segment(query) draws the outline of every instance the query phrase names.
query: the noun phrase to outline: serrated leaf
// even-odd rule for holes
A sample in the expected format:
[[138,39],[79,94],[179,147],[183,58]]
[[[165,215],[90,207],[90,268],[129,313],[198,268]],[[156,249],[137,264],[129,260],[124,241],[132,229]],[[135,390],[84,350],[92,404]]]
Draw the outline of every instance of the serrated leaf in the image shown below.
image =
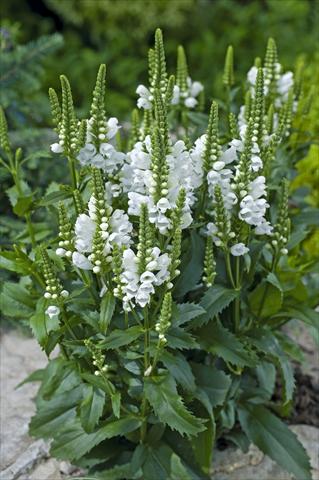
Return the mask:
[[256,366],[256,373],[260,387],[266,391],[267,391],[269,395],[269,399],[271,398],[274,392],[276,379],[276,369],[273,364],[265,361],[261,361],[259,365]]
[[16,283],[10,282],[4,282],[2,290],[0,296],[0,304],[2,313],[8,317],[28,319],[34,311],[35,304],[31,297],[30,293],[22,286]]
[[267,282],[263,282],[256,287],[248,296],[248,302],[252,312],[256,317],[261,318],[266,318],[276,314],[281,308],[283,299],[283,295],[281,291],[276,287],[274,285]]
[[79,420],[74,421],[73,424],[65,428],[52,443],[51,452],[53,455],[60,459],[66,459],[70,461],[78,459],[88,452],[95,446],[102,442],[103,440],[126,434],[135,430],[139,427],[141,423],[139,419],[129,415],[122,419],[112,420],[106,421],[104,425],[94,432],[90,433],[86,433],[83,429]]
[[212,408],[218,405],[222,405],[226,397],[228,391],[231,384],[231,379],[223,372],[215,367],[211,365],[210,366],[202,364],[192,362],[191,367],[195,377],[195,381],[197,386],[197,392],[202,391],[206,394],[210,404]]
[[174,305],[172,313],[172,325],[175,327],[182,325],[199,316],[205,313],[205,311],[201,305],[193,303],[184,303],[175,305]]
[[143,334],[143,329],[139,326],[134,326],[128,328],[125,330],[116,329],[111,332],[104,341],[97,345],[98,348],[106,349],[115,349],[120,347],[126,345],[130,344]]
[[262,452],[270,457],[286,470],[294,475],[297,479],[311,480],[310,462],[305,450],[293,432],[290,431],[287,425],[261,405],[245,404],[240,407],[238,411],[239,420],[242,428],[248,437]]
[[170,475],[169,480],[192,480],[193,478],[189,473],[187,469],[183,464],[179,456],[174,453],[173,453],[171,457],[170,470]]
[[94,479],[92,477],[92,480],[97,479],[106,480],[121,480],[129,478],[135,478],[131,476],[132,471],[131,464],[132,463],[124,463],[126,464],[119,465],[115,465],[114,467],[107,470],[103,470],[102,472],[95,473]]
[[116,392],[111,395],[111,401],[113,413],[116,418],[120,418],[121,399],[121,394],[120,392]]
[[144,392],[146,397],[160,421],[167,425],[171,428],[178,431],[182,435],[195,435],[205,429],[202,420],[195,417],[185,406],[180,396],[178,395],[175,382],[172,378],[167,376],[163,377],[157,377],[145,378],[144,383]]
[[94,429],[98,422],[103,412],[104,405],[105,401],[105,392],[90,385],[86,387],[84,399],[82,401],[79,408],[81,424],[82,424],[83,428],[87,433],[91,433]]
[[283,306],[283,310],[278,315],[278,317],[285,317],[297,319],[319,330],[319,312],[304,305],[295,305],[293,306],[286,306],[288,307]]
[[32,210],[33,204],[33,195],[27,195],[29,196],[25,196],[19,197],[13,209],[13,211],[17,216],[22,217],[27,213]]
[[239,295],[238,291],[226,288],[221,285],[215,285],[207,290],[200,303],[200,304],[206,313],[205,313],[197,318],[192,322],[192,327],[195,328],[199,327],[207,323],[209,320],[214,319],[215,316],[220,313]]
[[220,357],[224,360],[240,367],[249,366],[254,366],[256,363],[256,357],[252,352],[248,352],[245,347],[234,334],[221,325],[219,321],[211,322],[200,330],[199,335],[200,343],[203,349]]
[[105,334],[111,321],[115,308],[115,298],[112,292],[108,291],[103,297],[101,302],[99,323],[100,331]]
[[[198,464],[205,473],[208,475],[211,469],[213,450],[215,439],[215,434],[216,428],[215,421],[213,415],[209,415],[209,417],[207,420],[206,427],[205,431],[199,433],[196,437],[192,437],[191,441],[194,454]],[[179,478],[184,478],[183,476]]]
[[261,350],[265,354],[267,358],[271,359],[278,367],[282,377],[284,390],[284,403],[288,402],[293,398],[293,394],[295,386],[293,367],[281,348],[277,339],[270,331],[264,330],[258,331],[252,331],[251,334],[254,338],[253,342],[255,346]]
[[197,343],[192,335],[181,328],[177,327],[169,329],[166,335],[167,340],[168,344],[171,348],[182,349],[199,349],[199,344]]
[[161,354],[160,359],[164,365],[176,381],[178,383],[186,390],[191,391],[195,391],[196,388],[194,376],[191,369],[189,364],[183,355],[178,352],[171,353],[165,350]]
[[64,428],[66,424],[75,418],[76,412],[76,408],[82,397],[82,387],[77,387],[71,391],[58,395],[47,401],[42,401],[39,403],[36,415],[32,417],[30,424],[30,434],[33,436],[47,438],[51,438],[53,433],[57,434],[60,430]]
[[72,192],[65,190],[58,190],[60,191],[55,191],[48,194],[37,204],[40,206],[49,206],[66,199],[71,197],[72,196]]
[[162,445],[156,448],[148,447],[147,452],[147,456],[143,466],[143,479],[169,479],[170,471],[170,459],[172,454],[172,450],[166,445]]

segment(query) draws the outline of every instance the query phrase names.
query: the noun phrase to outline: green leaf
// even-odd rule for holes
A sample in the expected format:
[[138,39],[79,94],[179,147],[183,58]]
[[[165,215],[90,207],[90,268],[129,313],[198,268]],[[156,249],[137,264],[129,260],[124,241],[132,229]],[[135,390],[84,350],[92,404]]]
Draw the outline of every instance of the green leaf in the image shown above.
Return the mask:
[[201,236],[199,236],[194,230],[191,235],[191,243],[190,248],[182,249],[187,253],[183,259],[182,257],[181,272],[182,272],[175,286],[174,293],[176,297],[183,297],[185,294],[194,289],[201,278],[203,269],[204,251],[204,242]]
[[97,345],[98,348],[106,349],[116,349],[122,346],[130,344],[143,334],[143,329],[139,326],[135,326],[127,328],[126,330],[116,329],[112,331],[104,341]]
[[120,392],[116,392],[111,395],[111,397],[112,409],[115,417],[120,418],[121,397],[121,393]]
[[176,389],[176,385],[173,379],[167,376],[163,377],[153,377],[144,379],[144,392],[146,397],[160,421],[166,424],[171,428],[178,431],[182,435],[195,435],[205,429],[202,420],[195,417],[184,405],[182,399],[178,394]]
[[238,411],[239,420],[242,427],[251,442],[253,442],[262,452],[270,457],[286,470],[291,473],[298,479],[311,480],[310,462],[305,450],[293,432],[290,431],[287,425],[261,405],[244,404]]
[[58,190],[60,191],[55,191],[48,194],[38,203],[38,205],[44,207],[52,205],[58,202],[66,199],[71,197],[72,196],[72,192],[65,190]]
[[211,365],[210,366],[202,364],[195,363],[191,362],[191,367],[195,377],[196,384],[198,388],[196,393],[200,392],[200,391],[206,395],[212,408],[218,405],[222,405],[225,399],[231,384],[231,379],[223,372],[215,367]]
[[30,319],[30,326],[35,337],[41,346],[44,347],[46,346],[48,339],[48,334],[53,331],[57,331],[60,327],[58,317],[54,317],[50,318],[49,316],[45,314],[45,299],[41,298],[38,302],[36,307],[36,311]]
[[25,196],[19,197],[13,209],[13,211],[17,216],[22,217],[27,213],[32,210],[33,204],[33,195],[27,195],[29,196]]
[[194,376],[191,369],[189,364],[183,355],[178,352],[171,353],[164,349],[161,354],[160,359],[172,376],[185,390],[190,391],[195,391],[196,388]]
[[247,351],[244,345],[240,342],[236,336],[224,327],[223,327],[219,321],[211,322],[200,330],[199,335],[201,345],[203,349],[220,357],[224,360],[240,367],[249,366],[254,366],[256,363],[256,356],[251,351]]
[[284,403],[288,403],[293,397],[294,388],[295,388],[294,374],[292,366],[289,360],[286,356],[279,344],[278,340],[271,332],[266,330],[260,331],[252,331],[251,334],[255,335],[254,344],[258,348],[265,354],[267,358],[271,359],[278,367],[280,371],[282,378],[284,390]]
[[168,344],[171,348],[182,349],[198,349],[199,347],[198,343],[197,343],[192,335],[179,327],[171,328],[167,332],[166,336]]
[[309,325],[319,329],[319,312],[306,306],[307,305],[299,305],[289,306],[287,307],[283,306],[283,310],[278,315],[278,317],[285,317],[297,319]]
[[137,429],[141,424],[140,420],[132,416],[129,415],[122,419],[112,420],[106,421],[104,425],[96,431],[88,434],[83,429],[79,420],[77,420],[63,430],[53,442],[50,453],[60,459],[65,459],[70,461],[75,460],[81,457],[95,446],[103,441],[103,440],[115,437],[120,435],[124,435]]
[[[195,457],[198,463],[206,474],[210,474],[209,473],[211,469],[213,450],[215,439],[215,435],[216,427],[215,422],[213,416],[210,416],[207,420],[206,427],[205,431],[199,433],[196,437],[192,437],[191,442]],[[179,478],[184,478],[183,476]]]
[[269,399],[271,398],[274,392],[276,379],[276,369],[273,364],[265,361],[262,361],[256,368],[256,372],[260,387],[266,391],[267,391],[269,395]]
[[[131,467],[131,463],[124,463],[126,464],[119,465],[115,465],[114,467],[107,470],[103,470],[102,472],[95,473],[95,476],[89,479],[92,480],[98,479],[105,480],[121,480],[130,478],[134,478],[131,475],[132,471]],[[89,480],[84,477],[83,480]]]
[[281,309],[283,298],[282,292],[276,287],[274,285],[267,282],[264,282],[259,285],[249,294],[248,298],[248,302],[253,313],[256,317],[261,318],[265,318],[270,317],[275,314]]
[[156,448],[148,447],[147,456],[143,466],[143,479],[169,479],[170,471],[170,459],[172,454],[172,450],[166,445],[162,445]]
[[174,453],[173,453],[171,457],[170,472],[169,480],[192,480],[193,478],[189,473],[187,469],[183,464],[179,456]]
[[3,284],[2,291],[0,295],[0,302],[1,310],[3,314],[9,317],[26,319],[30,317],[34,310],[35,305],[33,301],[29,292],[24,287],[19,284],[11,282],[7,282]]
[[101,332],[105,334],[111,321],[115,308],[115,298],[112,293],[113,292],[108,291],[104,297],[102,298],[100,310],[100,316],[99,325]]
[[172,325],[175,327],[182,325],[199,316],[205,313],[205,310],[199,304],[189,303],[185,303],[181,304],[173,305],[172,318]]
[[221,285],[215,285],[207,290],[200,303],[200,304],[206,313],[197,318],[192,324],[193,327],[196,328],[206,324],[209,320],[214,319],[215,316],[220,313],[239,295],[238,291],[225,288]]
[[41,400],[38,406],[36,415],[31,419],[30,426],[30,434],[33,436],[47,438],[52,438],[52,434],[57,434],[69,422],[76,416],[76,408],[82,397],[82,387],[78,387],[68,392],[54,396],[49,401]]
[[85,397],[79,406],[81,423],[84,429],[87,433],[91,433],[94,429],[98,422],[103,412],[105,401],[105,392],[95,387],[90,385],[86,387]]

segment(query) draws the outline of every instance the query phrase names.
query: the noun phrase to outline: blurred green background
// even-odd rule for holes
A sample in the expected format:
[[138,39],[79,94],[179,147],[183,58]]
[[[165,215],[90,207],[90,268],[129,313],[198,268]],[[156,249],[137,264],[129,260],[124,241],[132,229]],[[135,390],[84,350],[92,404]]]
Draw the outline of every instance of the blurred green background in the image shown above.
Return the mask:
[[[191,76],[205,84],[208,97],[220,95],[222,69],[227,45],[232,44],[235,49],[235,61],[237,78],[242,78],[256,55],[263,55],[267,38],[272,35],[277,41],[281,62],[288,68],[293,68],[296,57],[302,53],[310,58],[318,46],[319,0],[9,0],[1,3],[1,37],[2,63],[0,79],[1,102],[5,107],[12,127],[17,128],[25,123],[44,126],[49,125],[49,107],[45,97],[49,86],[58,87],[60,73],[65,73],[71,81],[77,106],[86,114],[98,65],[103,62],[107,64],[109,89],[108,104],[108,114],[118,116],[123,120],[127,118],[135,102],[135,90],[138,83],[147,81],[147,50],[152,45],[154,29],[159,26],[163,29],[168,63],[171,73],[175,68],[175,54],[178,43],[184,45],[188,55]],[[39,38],[56,33],[61,34],[50,37]],[[9,61],[14,56],[13,68]],[[19,56],[17,50],[25,50]],[[29,70],[31,78],[26,78]],[[25,46],[32,41],[37,43]]]

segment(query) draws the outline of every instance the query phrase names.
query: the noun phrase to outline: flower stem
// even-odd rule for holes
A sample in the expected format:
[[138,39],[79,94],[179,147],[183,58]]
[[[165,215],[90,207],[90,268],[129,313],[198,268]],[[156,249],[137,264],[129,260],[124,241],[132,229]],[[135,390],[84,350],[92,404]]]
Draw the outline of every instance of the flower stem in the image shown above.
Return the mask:
[[[235,300],[235,331],[239,331],[240,321],[240,295],[239,293]],[[240,257],[236,257],[235,264],[236,285],[236,289],[240,292],[241,288],[240,281]]]
[[225,252],[225,256],[226,268],[229,278],[233,288],[236,289],[236,285],[234,279],[232,271],[232,269],[231,265],[229,251]]
[[72,186],[74,190],[76,190],[78,185],[77,184],[77,177],[75,165],[75,161],[73,157],[68,157],[68,162],[71,176]]

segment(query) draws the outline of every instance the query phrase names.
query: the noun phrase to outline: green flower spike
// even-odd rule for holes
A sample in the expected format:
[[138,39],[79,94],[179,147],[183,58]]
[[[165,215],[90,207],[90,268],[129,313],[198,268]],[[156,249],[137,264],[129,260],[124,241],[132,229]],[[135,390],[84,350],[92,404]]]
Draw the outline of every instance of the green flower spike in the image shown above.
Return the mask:
[[206,286],[207,287],[211,287],[213,285],[216,274],[216,263],[214,257],[213,245],[213,241],[212,237],[208,236],[206,241],[206,245],[204,263],[204,272],[203,281]]
[[156,124],[159,129],[163,139],[166,154],[169,153],[169,139],[168,130],[169,132],[168,123],[167,110],[166,105],[161,94],[159,90],[155,90],[154,94],[155,106],[155,116]]
[[185,92],[187,89],[187,79],[189,75],[188,72],[188,68],[187,61],[185,53],[183,46],[179,45],[177,51],[177,62],[176,79],[176,83],[178,87],[179,87],[181,92]]
[[60,125],[62,117],[62,113],[60,103],[56,92],[53,88],[49,88],[49,98],[50,102],[53,121],[53,122],[56,127],[57,132],[59,132]]
[[276,254],[287,254],[288,252],[286,245],[289,239],[290,229],[290,223],[288,207],[289,191],[289,182],[285,179],[283,179],[281,187],[281,194],[279,208],[277,216],[277,220],[274,228],[273,239],[271,242],[273,248]]
[[264,125],[264,111],[265,107],[264,103],[264,86],[263,69],[259,67],[257,74],[255,92],[255,97],[253,101],[253,106],[251,114],[253,121],[253,136],[252,138],[253,142],[257,142],[260,147],[262,146],[262,142]]
[[220,239],[215,242],[216,245],[226,249],[228,244],[229,239],[233,237],[231,230],[231,226],[229,217],[226,210],[222,193],[220,185],[216,185],[214,191],[213,211],[214,221],[215,225],[217,229],[216,236]]
[[1,148],[6,154],[9,158],[12,155],[10,143],[8,135],[8,128],[6,118],[3,110],[1,106],[0,108],[0,146]]
[[244,115],[246,122],[248,122],[251,116],[252,108],[252,96],[250,90],[248,90],[245,95],[245,102]]
[[245,136],[244,147],[243,151],[241,154],[239,163],[238,168],[238,174],[236,178],[236,192],[241,198],[247,195],[248,184],[251,180],[251,162],[253,143],[258,137],[253,133],[256,131],[255,126],[256,122],[255,122],[253,117],[251,117],[248,124]]
[[63,148],[66,155],[68,156],[72,156],[76,153],[78,144],[78,123],[76,119],[73,103],[71,88],[68,80],[66,76],[61,75],[60,80],[61,80],[62,94],[62,110],[60,126],[59,131],[60,143]]
[[274,38],[269,38],[268,40],[264,62],[265,74],[265,83],[269,88],[270,92],[273,91],[273,86],[274,80],[278,80],[278,75],[277,68],[278,60],[277,47]]
[[66,290],[64,290],[59,280],[56,275],[52,266],[52,263],[47,252],[44,248],[41,248],[40,253],[41,253],[42,265],[43,273],[46,285],[46,290],[43,296],[47,299],[53,300],[57,303],[65,298],[69,296],[69,292]]
[[154,132],[151,139],[152,143],[151,167],[152,175],[152,185],[150,189],[150,192],[153,198],[155,205],[161,198],[166,197],[168,192],[167,185],[169,169],[166,159],[166,150],[164,140],[159,128],[155,128]]
[[181,251],[182,231],[181,227],[182,223],[183,210],[185,206],[186,196],[185,188],[181,188],[178,195],[176,202],[176,206],[172,213],[171,220],[172,225],[170,233],[172,238],[172,248],[170,252],[170,257],[171,261],[170,266],[170,282],[180,274],[180,272],[178,269],[180,262]]
[[162,31],[158,28],[155,33],[154,59],[154,73],[153,77],[152,86],[155,89],[159,89],[162,94],[165,94],[167,86],[167,77],[166,66],[165,53],[163,39]]
[[85,207],[83,201],[81,193],[80,194],[79,190],[74,190],[73,193],[73,198],[76,211],[77,215],[79,215],[85,211]]
[[165,102],[166,106],[169,106],[173,97],[173,92],[175,84],[175,79],[174,75],[171,75],[169,78],[165,95]]
[[170,292],[165,294],[161,308],[159,320],[155,325],[155,329],[158,333],[159,341],[160,346],[164,346],[167,342],[165,335],[167,331],[171,326],[172,304],[172,296]]
[[238,139],[240,138],[240,134],[239,131],[236,117],[234,113],[230,112],[229,117],[229,127],[232,140],[233,139]]
[[204,176],[206,177],[207,173],[212,169],[213,163],[217,160],[221,153],[221,148],[219,143],[218,120],[218,106],[217,102],[213,101],[211,105],[207,131],[206,132],[206,136],[205,147],[203,157],[203,166]]
[[108,228],[109,230],[109,216],[111,212],[110,207],[106,204],[105,197],[105,191],[103,179],[100,169],[92,168],[93,189],[93,193],[91,201],[94,206],[90,208],[93,212],[93,216],[91,213],[91,218],[93,218],[97,226],[93,238],[92,254],[90,254],[88,258],[94,265],[93,272],[97,274],[101,272],[102,269],[106,267],[106,263],[113,261],[111,256],[105,256],[105,242],[109,235]]
[[89,130],[92,135],[95,147],[99,150],[100,144],[105,142],[107,132],[107,128],[105,106],[106,77],[106,68],[105,64],[101,64],[99,68],[97,76],[96,83],[93,93],[93,98],[90,113],[91,117],[89,121]]
[[105,375],[105,374],[108,370],[108,366],[105,362],[105,358],[103,354],[94,344],[90,339],[86,339],[85,338],[84,343],[87,349],[90,353],[93,359],[93,364],[96,368],[94,373],[96,376]]
[[113,291],[115,297],[122,299],[122,286],[121,282],[122,264],[122,255],[123,253],[119,246],[115,243],[113,246],[112,259],[112,267],[113,275],[112,279],[115,285],[115,287]]
[[56,251],[57,256],[65,256],[70,259],[74,250],[73,239],[73,228],[68,218],[68,217],[65,205],[61,201],[58,206],[59,222],[59,247]]
[[234,71],[233,52],[233,48],[232,46],[228,46],[226,54],[224,69],[223,79],[223,83],[226,87],[231,88],[234,84],[235,83],[234,78]]

